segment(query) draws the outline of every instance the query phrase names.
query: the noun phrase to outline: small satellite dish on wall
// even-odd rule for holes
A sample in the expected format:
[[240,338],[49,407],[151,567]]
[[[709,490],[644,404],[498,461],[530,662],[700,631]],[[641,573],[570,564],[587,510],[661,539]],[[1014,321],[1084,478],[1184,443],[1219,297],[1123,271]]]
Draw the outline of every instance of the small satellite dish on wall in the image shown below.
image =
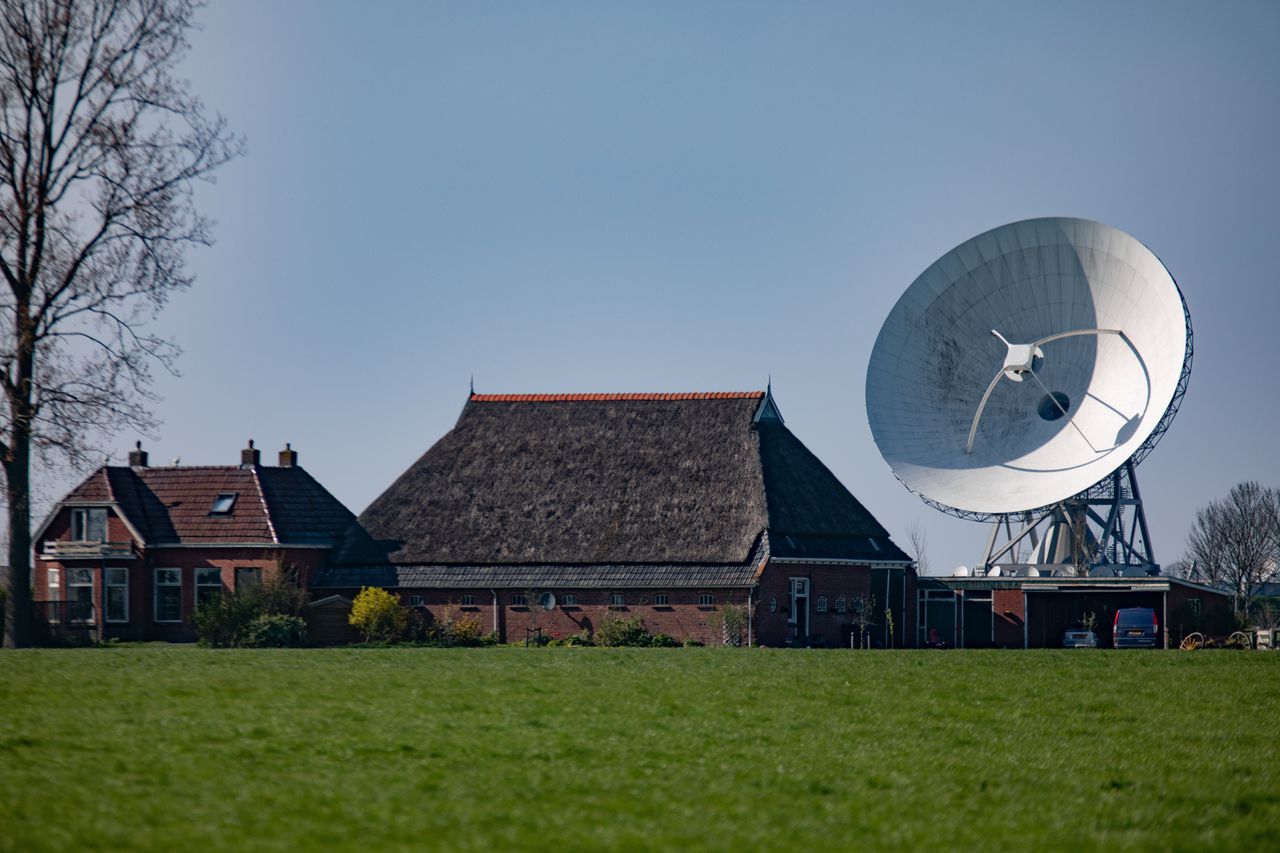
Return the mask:
[[[1027,539],[1034,547],[1026,562],[1153,561],[1133,470],[1169,427],[1187,387],[1193,350],[1190,316],[1175,280],[1156,255],[1138,240],[1114,227],[1083,219],[1047,218],[1011,223],[974,237],[940,257],[907,288],[885,321],[872,352],[866,380],[866,410],[875,442],[900,482],[935,508],[961,517],[1002,523],[1014,546],[1050,515],[1049,528]],[[1117,528],[1133,500],[1139,501],[1127,520],[1141,523],[1141,547]],[[1018,559],[1010,548],[997,548],[994,532],[984,564]],[[1011,519],[1024,526],[1016,535]]]
[[539,604],[542,609],[549,611],[554,609],[557,604],[557,600],[555,594],[551,592],[543,592],[539,599]]

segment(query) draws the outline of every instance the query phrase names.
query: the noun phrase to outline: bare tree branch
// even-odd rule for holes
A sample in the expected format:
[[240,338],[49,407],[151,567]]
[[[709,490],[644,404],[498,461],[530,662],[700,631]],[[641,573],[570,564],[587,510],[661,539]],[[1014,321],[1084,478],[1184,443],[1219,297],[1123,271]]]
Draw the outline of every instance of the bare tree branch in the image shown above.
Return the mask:
[[127,427],[150,428],[152,365],[172,369],[177,347],[145,329],[173,292],[192,284],[184,266],[187,247],[209,243],[209,224],[193,207],[194,184],[243,151],[243,141],[230,132],[223,117],[209,114],[175,73],[188,48],[196,0],[6,0],[0,4],[0,274],[8,288],[0,297],[0,439],[8,508],[9,556],[16,619],[6,620],[22,635],[28,615],[32,452],[78,463],[89,458],[96,437]]

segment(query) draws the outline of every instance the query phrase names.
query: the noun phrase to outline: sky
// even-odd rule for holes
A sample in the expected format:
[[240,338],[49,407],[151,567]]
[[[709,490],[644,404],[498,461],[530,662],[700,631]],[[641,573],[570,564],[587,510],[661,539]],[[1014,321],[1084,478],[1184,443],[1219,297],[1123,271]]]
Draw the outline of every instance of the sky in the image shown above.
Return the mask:
[[867,360],[881,324],[903,290],[942,253],[986,229],[1032,216],[1065,215],[1096,219],[1130,232],[1160,256],[1180,284],[1192,313],[1197,351],[1189,392],[1173,427],[1139,470],[1157,561],[1179,558],[1196,509],[1245,478],[1280,487],[1280,390],[1274,329],[1280,316],[1280,50],[1280,3],[1185,3],[319,2],[219,0],[203,10],[183,72],[198,95],[246,137],[249,152],[196,191],[199,210],[216,220],[216,245],[189,254],[197,285],[176,297],[152,327],[182,345],[181,376],[159,378],[158,434],[115,436],[115,462],[141,437],[156,464],[235,464],[248,437],[271,459],[289,441],[305,467],[357,513],[456,422],[473,375],[477,392],[693,391],[762,389],[768,380],[789,426],[905,546],[913,523],[925,532],[933,573],[980,560],[987,528],[933,511],[897,483],[872,441],[863,400]]

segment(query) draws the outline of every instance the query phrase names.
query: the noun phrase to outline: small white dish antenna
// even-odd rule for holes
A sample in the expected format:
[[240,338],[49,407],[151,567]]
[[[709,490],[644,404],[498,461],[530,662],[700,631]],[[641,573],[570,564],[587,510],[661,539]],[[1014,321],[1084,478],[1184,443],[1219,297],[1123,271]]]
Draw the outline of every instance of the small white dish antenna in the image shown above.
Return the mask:
[[548,611],[554,610],[557,604],[557,599],[554,593],[550,592],[543,592],[539,599],[539,604],[542,609]]

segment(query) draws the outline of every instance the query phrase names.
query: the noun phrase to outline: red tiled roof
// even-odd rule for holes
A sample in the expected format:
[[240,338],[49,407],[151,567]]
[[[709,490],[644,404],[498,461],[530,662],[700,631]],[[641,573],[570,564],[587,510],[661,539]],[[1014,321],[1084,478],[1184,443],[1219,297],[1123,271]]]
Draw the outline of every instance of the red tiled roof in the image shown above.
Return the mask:
[[[302,468],[217,466],[139,467],[106,466],[97,470],[64,498],[64,503],[114,502],[149,544],[335,544],[354,520],[354,516]],[[210,511],[217,496],[231,492],[237,496],[230,513],[213,515]]]
[[594,401],[667,401],[696,400],[751,399],[761,399],[766,395],[762,390],[749,392],[699,392],[677,393],[579,393],[555,394],[470,394],[470,400],[474,402],[571,402]]

